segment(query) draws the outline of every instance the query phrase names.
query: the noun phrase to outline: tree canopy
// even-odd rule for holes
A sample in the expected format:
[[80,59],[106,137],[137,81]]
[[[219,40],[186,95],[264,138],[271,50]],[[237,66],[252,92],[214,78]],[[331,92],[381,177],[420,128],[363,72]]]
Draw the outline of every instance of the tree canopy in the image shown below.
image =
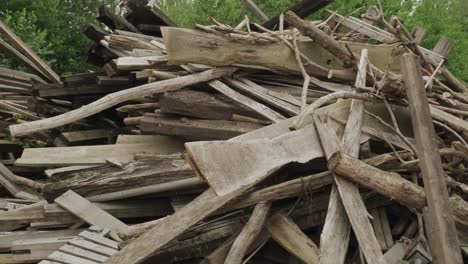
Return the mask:
[[[83,53],[87,40],[80,30],[81,26],[87,23],[97,23],[94,17],[96,8],[100,5],[108,5],[114,8],[118,7],[120,0],[3,0],[0,6],[0,18],[3,20],[60,74],[79,73],[91,68],[83,62]],[[468,81],[468,1],[464,0],[387,0],[382,2],[386,17],[396,15],[403,19],[408,28],[419,26],[426,28],[428,33],[423,45],[427,48],[432,49],[437,41],[443,34],[454,41],[454,48],[449,57],[449,67],[456,76]],[[205,24],[209,23],[208,18],[211,16],[224,23],[234,25],[240,22],[247,14],[251,17],[239,0],[157,0],[158,4],[164,12],[181,26],[191,27],[196,23]],[[333,4],[325,7],[344,15],[352,13],[356,16],[363,14],[369,6],[378,4],[376,0],[336,0]],[[272,0],[266,1],[254,0],[261,9],[270,17],[278,14],[299,0]],[[0,56],[0,64],[12,67],[18,67],[15,63],[8,59]],[[319,11],[310,18],[319,19]]]

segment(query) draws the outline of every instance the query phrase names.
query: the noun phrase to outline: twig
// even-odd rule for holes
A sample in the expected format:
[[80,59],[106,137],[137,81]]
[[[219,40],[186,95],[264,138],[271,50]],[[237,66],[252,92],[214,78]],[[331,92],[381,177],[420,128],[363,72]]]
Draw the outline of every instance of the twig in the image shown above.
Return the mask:
[[435,69],[433,73],[427,81],[424,88],[427,89],[430,85],[431,87],[434,78],[439,70],[443,65],[444,64],[444,60],[441,60],[441,61],[438,65],[436,69]]
[[309,86],[310,81],[310,77],[307,73],[303,65],[300,55],[297,43],[296,37],[293,30],[292,38],[296,60],[303,76],[304,77],[304,81],[302,89],[301,98],[301,112],[304,112],[306,108],[307,104],[307,94]]

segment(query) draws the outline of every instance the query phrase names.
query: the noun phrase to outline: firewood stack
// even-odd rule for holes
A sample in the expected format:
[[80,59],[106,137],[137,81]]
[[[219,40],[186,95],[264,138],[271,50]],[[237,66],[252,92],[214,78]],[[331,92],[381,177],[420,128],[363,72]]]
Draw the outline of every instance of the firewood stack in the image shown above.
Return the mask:
[[232,27],[211,17],[212,25],[195,25],[193,29],[179,28],[149,0],[124,1],[124,15],[116,14],[106,7],[99,8],[96,18],[107,26],[85,25],[82,30],[91,41],[86,48],[87,60],[102,70],[58,78],[37,56],[26,57],[34,74],[0,68],[1,133],[18,138],[41,140],[47,146],[23,149],[18,143],[1,141],[0,183],[3,187],[0,216],[0,263],[401,263],[461,263],[468,258],[468,214],[466,168],[468,158],[467,85],[450,73],[446,66],[452,42],[443,37],[432,51],[419,46],[425,33],[420,27],[409,32],[398,18],[394,17],[388,23],[380,8],[373,7],[361,18],[324,11],[322,21],[307,21],[303,19],[331,1],[304,0],[283,14],[270,19],[251,1],[242,1],[263,25],[247,19]]

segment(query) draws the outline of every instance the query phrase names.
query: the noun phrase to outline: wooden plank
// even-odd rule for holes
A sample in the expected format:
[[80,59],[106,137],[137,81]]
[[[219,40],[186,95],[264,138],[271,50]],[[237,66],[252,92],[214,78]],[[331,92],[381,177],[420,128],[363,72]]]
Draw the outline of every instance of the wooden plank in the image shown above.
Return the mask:
[[138,33],[139,31],[137,28],[130,23],[123,17],[115,13],[110,7],[103,5],[99,7],[97,12],[96,19],[103,23],[111,29],[114,30],[118,29],[121,30],[125,30]]
[[283,213],[277,213],[269,218],[266,225],[267,230],[269,231],[273,239],[277,242],[284,248],[293,255],[305,263],[311,264],[315,264],[319,263],[320,252],[319,249],[311,239],[305,235],[297,225],[287,216]]
[[[367,23],[357,18],[351,16],[347,17],[342,16],[333,12],[326,10],[328,16],[333,16],[331,19],[335,22],[347,27],[353,30],[375,39],[384,43],[392,43],[398,41],[393,34],[392,34],[373,25]],[[427,56],[437,64],[444,59],[444,57],[432,51],[420,46],[417,47]]]
[[253,14],[259,21],[263,23],[267,22],[269,18],[265,14],[252,0],[240,0],[241,2],[249,12]]
[[246,122],[242,122],[223,120],[205,120],[190,118],[182,118],[174,116],[161,115],[157,114],[145,114],[140,122],[140,129],[143,134],[156,134],[180,137],[189,140],[225,140],[263,127],[263,125]]
[[79,234],[79,236],[84,238],[89,241],[103,246],[110,247],[108,248],[119,250],[120,248],[119,243],[113,240],[108,239],[99,234],[85,230]]
[[56,199],[55,198],[55,202],[82,220],[91,225],[95,225],[104,228],[106,228],[116,233],[124,231],[129,227],[126,224],[114,217],[71,190],[70,190],[65,193]]
[[[335,182],[330,195],[330,201],[324,227],[322,232],[320,245],[321,249],[320,264],[344,263],[346,256],[349,243],[350,229],[350,224],[346,214],[347,212],[345,209],[337,186],[341,184],[341,188],[345,188],[349,183],[337,178],[340,177],[334,174]],[[344,149],[353,156],[358,156],[360,144],[356,139],[359,139],[361,132],[362,122],[363,102],[356,100],[352,100],[348,122],[345,129],[345,136],[342,141]],[[361,56],[357,80],[355,86],[361,88],[365,87],[366,74],[367,68],[367,50],[363,50]],[[326,154],[327,159],[331,157],[332,153],[338,151],[337,137],[330,138],[333,143],[328,141],[322,141],[322,145]],[[320,133],[326,128],[320,128],[319,135],[324,135],[325,132]],[[323,136],[320,136],[322,140],[327,139]],[[355,197],[356,200],[361,197]]]
[[60,77],[43,61],[39,57],[15,34],[9,29],[7,25],[0,21],[0,30],[11,42],[16,48],[19,51],[35,64],[37,68],[39,68],[41,72],[47,76],[49,80],[53,82],[60,83]]
[[0,75],[2,78],[19,81],[29,83],[33,80],[38,82],[41,83],[47,83],[43,80],[38,76],[34,74],[24,72],[10,69],[2,67],[0,67]]
[[69,264],[96,264],[100,262],[91,261],[83,258],[82,258],[71,255],[61,252],[53,252],[52,254],[47,257],[47,260],[57,261],[57,262]]
[[217,80],[215,80],[208,83],[208,85],[217,91],[223,94],[229,98],[251,109],[271,121],[278,122],[285,119],[285,117],[279,113],[268,107],[234,90],[222,82]]
[[89,241],[82,239],[73,239],[68,242],[70,245],[78,247],[95,253],[109,257],[117,253],[119,251],[115,249],[105,246],[98,244],[93,243]]
[[111,131],[111,129],[95,129],[91,130],[85,130],[69,132],[64,132],[59,135],[60,139],[62,139],[66,144],[70,146],[77,145],[81,145],[90,144],[98,142],[102,142],[104,140],[108,141],[107,140]]
[[413,129],[415,134],[416,142],[416,148],[422,173],[428,206],[428,214],[430,219],[431,235],[435,238],[429,240],[431,250],[435,263],[463,263],[462,257],[460,251],[460,247],[453,217],[450,212],[448,192],[444,181],[442,163],[438,150],[438,146],[434,140],[436,136],[432,121],[431,114],[422,76],[418,57],[411,54],[403,54],[401,61],[401,66],[403,70],[403,77],[408,96],[412,120]]
[[174,154],[177,149],[172,148],[168,148],[164,146],[160,147],[157,143],[153,144],[148,143],[146,144],[131,144],[109,145],[85,146],[65,147],[43,148],[29,148],[24,150],[22,157],[16,160],[15,165],[18,166],[63,166],[80,165],[105,164],[107,159],[115,159],[122,163],[126,163],[132,161],[135,154]]
[[[314,125],[310,125],[305,128],[287,133],[271,140],[267,139],[252,141],[239,142],[235,141],[219,142],[191,142],[185,144],[187,151],[196,165],[199,171],[218,195],[224,195],[234,191],[242,186],[257,183],[271,172],[290,162],[295,162],[304,163],[313,159],[323,156],[317,134],[316,134]],[[232,167],[232,164],[239,164],[239,166]]]
[[88,260],[93,261],[100,263],[104,262],[108,257],[80,248],[75,246],[69,245],[65,245],[61,247],[60,247],[59,251],[64,253],[78,257],[80,257]]
[[160,100],[160,108],[162,113],[183,115],[205,119],[221,120],[233,120],[233,115],[241,115],[256,118],[260,117],[257,113],[235,101],[223,95],[193,90],[183,90],[180,91],[165,93]]

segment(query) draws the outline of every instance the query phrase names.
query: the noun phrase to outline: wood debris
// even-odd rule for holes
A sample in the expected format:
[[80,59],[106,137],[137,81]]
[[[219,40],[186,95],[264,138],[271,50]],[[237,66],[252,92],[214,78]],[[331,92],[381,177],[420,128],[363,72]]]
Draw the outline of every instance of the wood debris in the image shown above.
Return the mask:
[[327,9],[320,21],[308,21],[303,19],[333,1],[302,1],[270,19],[252,0],[241,1],[262,24],[253,23],[248,17],[237,26],[226,25],[211,17],[212,25],[196,25],[192,28],[180,28],[154,5],[158,1],[126,0],[123,4],[127,12],[119,16],[103,5],[95,18],[106,26],[84,25],[82,31],[91,41],[86,48],[87,62],[100,68],[96,71],[60,77],[0,21],[0,50],[27,68],[29,73],[0,67],[0,263],[106,263],[121,264],[144,263],[297,263],[331,264],[358,263],[462,263],[468,259],[468,183],[466,177],[468,158],[468,86],[447,70],[447,56],[454,45],[444,36],[431,51],[419,46],[427,32],[422,28],[414,28],[411,34],[395,16],[389,24],[378,7],[370,7],[363,18],[343,16]]

